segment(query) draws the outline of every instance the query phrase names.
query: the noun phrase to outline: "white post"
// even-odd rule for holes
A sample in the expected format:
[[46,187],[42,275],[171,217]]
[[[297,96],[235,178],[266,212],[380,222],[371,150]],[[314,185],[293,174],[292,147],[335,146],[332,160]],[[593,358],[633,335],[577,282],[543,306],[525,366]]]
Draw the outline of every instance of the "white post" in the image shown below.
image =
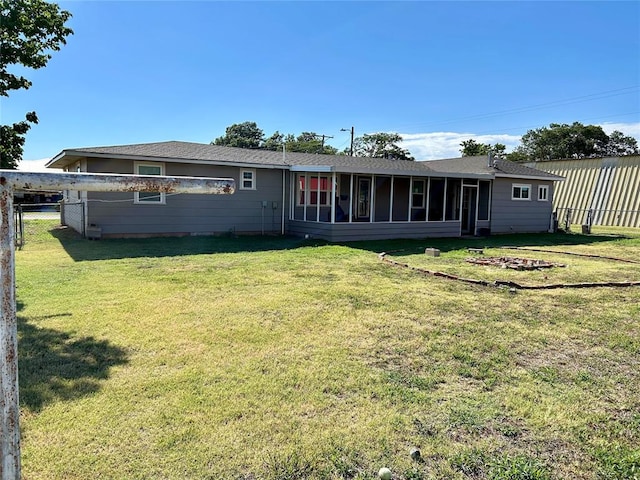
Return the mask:
[[234,179],[218,178],[175,177],[104,174],[68,173],[37,173],[0,170],[0,205],[1,209],[0,238],[0,281],[2,285],[2,291],[0,295],[0,407],[2,415],[0,429],[0,480],[20,480],[20,443],[17,323],[15,289],[15,225],[13,207],[13,195],[15,190],[26,189],[96,191],[153,192],[207,194],[232,194],[235,190],[235,183]]
[[2,412],[1,441],[1,476],[2,480],[20,479],[20,455],[19,406],[17,332],[17,325],[15,291],[15,231],[13,205],[13,199],[14,189],[4,181],[0,181],[0,202],[1,214],[0,235],[0,277],[2,284],[2,292],[0,296],[0,405]]

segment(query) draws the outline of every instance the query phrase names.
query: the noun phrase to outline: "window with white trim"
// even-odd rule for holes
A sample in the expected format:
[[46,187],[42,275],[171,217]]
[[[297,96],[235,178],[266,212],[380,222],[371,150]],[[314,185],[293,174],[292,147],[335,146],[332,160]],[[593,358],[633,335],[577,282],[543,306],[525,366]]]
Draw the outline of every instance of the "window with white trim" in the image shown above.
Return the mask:
[[240,169],[240,190],[256,190],[256,171],[253,169]]
[[303,174],[298,175],[298,187],[297,206],[310,205],[330,206],[331,178],[327,176],[306,176]]
[[550,188],[546,185],[539,185],[538,188],[538,201],[548,201],[549,199],[548,192],[548,188]]
[[[134,203],[143,204],[165,204],[166,196],[164,192],[134,192]],[[164,164],[160,163],[147,163],[135,162],[134,165],[135,173],[139,175],[164,175]]]
[[531,184],[512,184],[512,200],[531,200]]
[[425,208],[425,179],[413,179],[412,184],[412,208]]

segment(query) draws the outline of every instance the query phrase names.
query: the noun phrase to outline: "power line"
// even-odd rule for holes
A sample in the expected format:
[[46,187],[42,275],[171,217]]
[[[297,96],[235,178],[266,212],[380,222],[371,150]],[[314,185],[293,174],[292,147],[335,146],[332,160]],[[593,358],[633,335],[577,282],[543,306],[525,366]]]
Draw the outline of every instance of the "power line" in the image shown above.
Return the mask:
[[401,125],[393,130],[402,130],[411,127],[416,127],[427,128],[433,126],[438,126],[455,123],[465,120],[480,119],[513,114],[553,107],[573,104],[609,98],[617,96],[632,94],[636,91],[640,90],[640,85],[627,87],[601,92],[544,103],[487,113],[467,116],[426,124],[421,123]]

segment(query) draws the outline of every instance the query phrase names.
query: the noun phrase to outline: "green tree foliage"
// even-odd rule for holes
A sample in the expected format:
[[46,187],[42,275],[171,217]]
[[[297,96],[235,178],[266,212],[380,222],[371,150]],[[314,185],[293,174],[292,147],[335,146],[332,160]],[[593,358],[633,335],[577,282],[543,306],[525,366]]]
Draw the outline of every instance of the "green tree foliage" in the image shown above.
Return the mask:
[[546,127],[530,130],[522,137],[521,143],[508,158],[514,161],[527,161],[572,158],[590,158],[604,156],[610,156],[634,154],[638,153],[637,141],[631,137],[626,136],[618,131],[614,131],[609,137],[600,126],[592,125],[584,125],[578,121],[570,125],[553,123]]
[[295,138],[293,135],[288,135],[285,139],[286,147],[286,151],[306,153],[329,154],[334,155],[337,153],[337,149],[329,145],[325,145],[322,135],[317,134],[314,132],[303,132]]
[[215,139],[211,144],[233,147],[254,149],[263,147],[264,135],[263,131],[259,128],[255,122],[244,122],[239,124],[234,124],[226,128],[225,135]]
[[[402,137],[396,133],[391,133],[380,132],[372,134],[364,134],[363,136],[355,138],[353,148],[354,156],[361,157],[367,157],[384,158],[396,160],[415,160],[408,150],[402,148],[397,144],[402,141]],[[342,153],[346,154],[350,151],[347,149]]]
[[[9,91],[28,88],[33,84],[22,75],[17,75],[9,72],[9,67],[16,65],[36,69],[46,66],[51,57],[51,51],[59,51],[62,45],[66,44],[66,37],[74,32],[64,25],[72,15],[68,12],[60,9],[58,5],[40,0],[0,0],[1,27],[0,34],[0,96],[9,96]],[[36,112],[28,112],[25,120],[11,125],[0,125],[0,146],[1,168],[16,168],[22,157],[25,140],[24,136],[30,128],[30,123],[37,123]]]
[[37,124],[38,120],[35,112],[30,112],[26,114],[26,120],[11,125],[0,125],[0,136],[1,140],[0,151],[0,168],[5,169],[17,169],[19,160],[22,158],[23,149],[25,141],[25,135],[30,128],[29,122]]
[[625,136],[621,131],[613,131],[609,136],[609,140],[606,146],[604,154],[607,156],[614,156],[635,155],[639,153],[638,144],[637,140],[630,136]]
[[494,145],[477,143],[474,139],[462,141],[460,145],[462,147],[460,151],[463,157],[468,156],[482,156],[490,154],[495,158],[505,158],[506,146],[503,144],[497,143]]
[[282,150],[284,144],[286,151],[319,154],[337,154],[337,149],[327,144],[325,146],[323,136],[313,132],[303,132],[297,137],[292,134],[283,134],[278,131],[274,132],[271,136],[265,139],[263,131],[259,128],[255,122],[246,122],[239,124],[234,124],[227,128],[225,135],[217,138],[211,143],[217,145],[245,148],[258,148],[268,150],[277,151]]

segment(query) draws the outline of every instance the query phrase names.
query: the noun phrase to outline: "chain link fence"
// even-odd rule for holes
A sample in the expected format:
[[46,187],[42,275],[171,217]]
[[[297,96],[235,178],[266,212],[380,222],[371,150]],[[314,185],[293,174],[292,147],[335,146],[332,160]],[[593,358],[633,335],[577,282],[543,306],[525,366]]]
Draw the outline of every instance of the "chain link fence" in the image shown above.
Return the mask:
[[[566,207],[556,209],[556,216],[561,227],[566,231],[570,231],[572,225],[582,225],[584,230],[590,230],[592,225],[603,225],[610,226],[629,225],[634,228],[640,228],[640,210],[617,210],[595,209],[585,209]],[[615,221],[609,221],[612,217]]]
[[18,204],[14,206],[15,222],[15,240],[16,248],[21,249],[28,243],[42,242],[49,238],[54,231],[64,226],[76,231],[80,236],[85,236],[84,207],[84,202],[62,202],[56,203],[32,204]]

